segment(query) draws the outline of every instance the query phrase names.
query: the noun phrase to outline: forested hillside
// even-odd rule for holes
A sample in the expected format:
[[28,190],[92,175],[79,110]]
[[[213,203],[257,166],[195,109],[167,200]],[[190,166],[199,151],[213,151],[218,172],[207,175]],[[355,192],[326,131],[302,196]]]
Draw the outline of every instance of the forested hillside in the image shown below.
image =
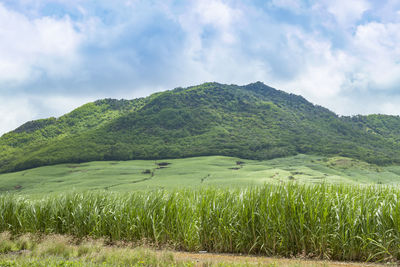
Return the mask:
[[327,109],[312,104],[302,97],[277,90],[258,82],[244,86],[209,83],[187,88],[181,88],[154,94],[146,98],[131,100],[118,100],[106,99],[87,104],[59,118],[52,118],[29,122],[0,138],[0,172],[6,172],[59,163],[101,160],[154,159],[165,158],[175,158],[206,155],[222,155],[253,159],[267,159],[298,154],[338,155],[356,158],[377,164],[400,163],[400,118],[395,116],[376,115],[348,117],[339,117]]

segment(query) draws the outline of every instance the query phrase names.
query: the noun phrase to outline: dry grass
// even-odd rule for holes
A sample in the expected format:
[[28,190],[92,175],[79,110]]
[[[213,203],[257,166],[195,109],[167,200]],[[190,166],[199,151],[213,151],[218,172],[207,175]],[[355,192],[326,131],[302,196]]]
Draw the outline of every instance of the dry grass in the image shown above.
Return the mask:
[[207,266],[268,266],[273,267],[277,266],[290,267],[326,267],[389,266],[384,265],[357,263],[352,263],[321,261],[313,261],[301,259],[288,259],[225,254],[203,253],[195,253],[181,252],[169,250],[158,250],[150,247],[144,246],[137,247],[136,244],[128,242],[119,242],[111,244],[103,239],[89,239],[91,238],[77,239],[71,236],[55,235],[38,235],[26,234],[18,236],[14,236],[9,233],[5,232],[0,234],[0,247],[8,247],[9,249],[0,253],[0,266],[194,266],[202,267]]

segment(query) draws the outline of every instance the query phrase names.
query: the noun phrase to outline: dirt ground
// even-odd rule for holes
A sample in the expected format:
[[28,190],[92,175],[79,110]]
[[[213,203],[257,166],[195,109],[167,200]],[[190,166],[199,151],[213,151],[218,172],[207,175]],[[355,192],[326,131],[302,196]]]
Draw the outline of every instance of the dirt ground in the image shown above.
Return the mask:
[[200,253],[173,252],[175,259],[180,260],[186,260],[198,262],[198,266],[204,266],[208,263],[241,263],[251,265],[259,266],[268,265],[288,267],[294,266],[299,267],[318,267],[322,266],[327,267],[347,267],[368,266],[372,267],[395,266],[399,265],[392,263],[383,264],[363,263],[343,262],[312,260],[294,259],[276,258],[256,256],[247,256],[228,254]]

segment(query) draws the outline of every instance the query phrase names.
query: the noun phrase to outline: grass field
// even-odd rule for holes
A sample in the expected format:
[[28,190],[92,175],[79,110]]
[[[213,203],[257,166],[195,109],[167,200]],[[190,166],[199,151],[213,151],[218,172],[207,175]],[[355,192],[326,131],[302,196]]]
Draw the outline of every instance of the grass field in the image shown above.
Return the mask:
[[400,180],[400,166],[381,167],[352,159],[339,157],[329,158],[315,156],[300,155],[292,157],[275,159],[266,161],[258,161],[219,156],[200,157],[181,159],[172,159],[155,161],[149,160],[91,162],[79,164],[63,164],[38,168],[12,173],[0,174],[0,192],[10,192],[34,195],[71,191],[101,190],[120,191],[167,189],[208,186],[229,187],[236,187],[293,181],[300,183],[321,183],[372,184],[398,184]]
[[3,194],[0,198],[0,232],[9,232],[15,235],[27,233],[59,234],[77,237],[105,238],[113,242],[119,240],[152,244],[157,247],[169,246],[177,250],[192,251],[205,251],[219,253],[238,253],[258,255],[290,257],[301,257],[347,261],[378,261],[391,262],[400,260],[400,191],[397,187],[376,185],[364,186],[334,185],[303,185],[287,183],[275,185],[271,184],[257,187],[230,189],[190,189],[153,191],[128,193],[114,192],[94,192],[61,194],[34,200],[23,196]]
[[[298,156],[261,161],[219,156],[201,157],[181,159],[89,162],[80,164],[62,164],[0,175],[0,232],[13,234],[10,240],[0,240],[0,266],[113,266],[122,265],[141,266],[336,266],[330,263],[270,261],[233,262],[229,259],[200,259],[194,254],[188,258],[183,258],[176,252],[167,254],[152,250],[128,250],[124,248],[100,248],[98,252],[77,245],[27,242],[28,249],[21,248],[20,237],[28,233],[50,235],[58,234],[72,236],[81,240],[88,237],[104,239],[111,243],[120,240],[137,244],[150,244],[158,249],[166,246],[173,249],[195,252],[202,250],[218,253],[230,253],[352,261],[395,262],[400,260],[400,210],[399,206],[400,190],[397,186],[400,182],[400,166],[379,166],[343,157]],[[49,244],[57,249],[49,249]]]

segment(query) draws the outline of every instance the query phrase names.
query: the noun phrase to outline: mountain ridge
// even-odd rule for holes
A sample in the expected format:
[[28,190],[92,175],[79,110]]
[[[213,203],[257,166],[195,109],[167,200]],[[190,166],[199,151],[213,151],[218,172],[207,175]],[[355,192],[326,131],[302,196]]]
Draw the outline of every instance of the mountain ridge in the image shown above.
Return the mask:
[[130,100],[103,99],[88,103],[58,118],[50,118],[27,122],[14,130],[0,137],[0,172],[7,172],[60,163],[103,160],[153,159],[213,155],[222,155],[253,159],[268,159],[299,154],[338,155],[351,157],[377,164],[385,164],[400,163],[400,117],[385,115],[375,115],[346,117],[340,116],[325,108],[311,103],[301,96],[275,89],[260,82],[255,82],[244,86],[209,83],[155,93],[147,97]]

